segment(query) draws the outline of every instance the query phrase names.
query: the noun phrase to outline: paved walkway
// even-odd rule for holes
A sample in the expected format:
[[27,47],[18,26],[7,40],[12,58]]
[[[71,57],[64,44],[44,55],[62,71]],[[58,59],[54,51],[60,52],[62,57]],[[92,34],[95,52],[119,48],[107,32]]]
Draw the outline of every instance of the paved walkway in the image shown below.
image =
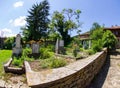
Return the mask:
[[108,55],[107,60],[105,64],[99,74],[97,75],[88,88],[120,88],[120,51],[118,50],[114,53],[110,53],[112,54]]

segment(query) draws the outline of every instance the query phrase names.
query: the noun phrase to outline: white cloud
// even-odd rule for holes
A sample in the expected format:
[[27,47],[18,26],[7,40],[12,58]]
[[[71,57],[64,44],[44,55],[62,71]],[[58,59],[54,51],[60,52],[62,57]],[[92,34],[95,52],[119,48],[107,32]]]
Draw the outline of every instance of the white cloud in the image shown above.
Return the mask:
[[1,37],[10,37],[15,36],[17,35],[13,33],[11,29],[5,28],[3,29],[1,29],[0,34]]
[[12,23],[13,21],[13,19],[9,20],[9,23]]
[[3,31],[1,32],[8,33],[12,33],[11,29],[5,28],[1,30]]
[[10,20],[9,23],[12,23],[15,27],[20,26],[25,26],[26,24],[26,16],[19,16],[21,17],[14,19],[16,20]]
[[24,2],[22,1],[17,1],[19,2],[15,2],[13,5],[15,8],[23,6]]

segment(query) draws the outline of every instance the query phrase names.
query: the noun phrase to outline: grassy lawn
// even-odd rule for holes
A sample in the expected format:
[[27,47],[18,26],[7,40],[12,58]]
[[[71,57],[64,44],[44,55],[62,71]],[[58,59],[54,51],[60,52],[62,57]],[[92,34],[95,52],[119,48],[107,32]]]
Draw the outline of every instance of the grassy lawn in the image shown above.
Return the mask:
[[12,54],[12,50],[0,50],[0,75],[4,72],[3,69],[3,64],[7,62],[10,58]]

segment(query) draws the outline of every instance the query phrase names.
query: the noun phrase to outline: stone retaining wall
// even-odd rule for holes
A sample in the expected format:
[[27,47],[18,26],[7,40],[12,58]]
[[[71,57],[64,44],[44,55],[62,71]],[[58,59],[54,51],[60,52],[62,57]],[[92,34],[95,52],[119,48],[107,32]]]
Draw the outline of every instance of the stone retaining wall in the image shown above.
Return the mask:
[[56,68],[58,69],[52,69],[40,72],[35,72],[31,70],[29,65],[28,62],[25,62],[26,74],[28,85],[33,88],[86,88],[90,83],[95,76],[100,70],[104,63],[106,59],[107,53],[107,49],[106,49],[101,52],[96,53],[96,54],[89,57],[85,59],[79,60],[71,64],[66,66],[67,67]]

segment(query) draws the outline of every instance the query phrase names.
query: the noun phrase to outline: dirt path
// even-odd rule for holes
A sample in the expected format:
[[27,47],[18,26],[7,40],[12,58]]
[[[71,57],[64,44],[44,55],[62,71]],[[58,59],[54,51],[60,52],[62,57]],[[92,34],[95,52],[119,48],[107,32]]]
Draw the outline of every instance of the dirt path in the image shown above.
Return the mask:
[[107,60],[105,64],[98,75],[97,75],[88,88],[120,88],[120,52],[118,49],[117,52],[113,53],[112,52],[109,56],[108,54]]

